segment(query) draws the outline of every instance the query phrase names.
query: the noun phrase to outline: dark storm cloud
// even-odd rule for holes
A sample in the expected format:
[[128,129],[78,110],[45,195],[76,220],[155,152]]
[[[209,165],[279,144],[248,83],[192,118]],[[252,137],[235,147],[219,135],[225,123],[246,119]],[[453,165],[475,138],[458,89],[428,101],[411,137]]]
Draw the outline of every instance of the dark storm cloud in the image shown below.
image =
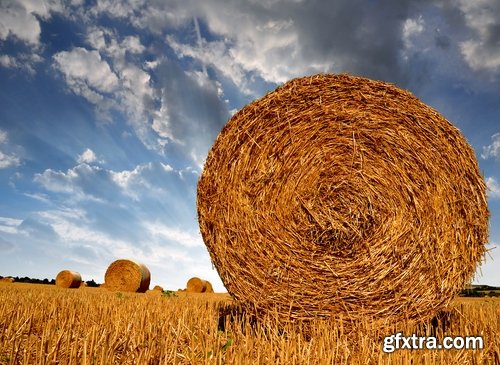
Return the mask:
[[338,61],[334,71],[345,71],[370,77],[405,84],[407,80],[405,75],[406,71],[400,61],[400,52],[403,46],[402,37],[402,28],[405,20],[412,17],[416,1],[375,1],[345,0],[332,2],[316,0],[312,2],[307,2],[307,7],[296,7],[292,12],[304,53],[326,58],[331,58]]

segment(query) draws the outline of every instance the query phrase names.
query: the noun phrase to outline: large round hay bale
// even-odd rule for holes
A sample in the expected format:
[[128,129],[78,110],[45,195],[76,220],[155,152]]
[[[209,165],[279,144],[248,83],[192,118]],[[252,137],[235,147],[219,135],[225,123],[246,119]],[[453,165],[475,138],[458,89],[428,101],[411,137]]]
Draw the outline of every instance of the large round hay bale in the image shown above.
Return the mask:
[[192,293],[213,293],[213,289],[211,283],[205,280],[201,279],[197,277],[194,277],[189,279],[186,285],[186,291]]
[[198,184],[197,205],[200,230],[213,262],[228,292],[237,300],[260,313],[277,313],[282,320],[306,319],[336,316],[353,325],[364,319],[390,324],[404,319],[425,320],[446,305],[472,277],[484,254],[488,235],[488,213],[484,180],[479,171],[475,153],[458,130],[440,114],[408,92],[390,84],[347,75],[317,75],[292,80],[242,109],[234,115],[222,130],[209,153]]
[[113,262],[108,268],[105,274],[105,280],[106,288],[113,291],[134,292],[145,293],[149,288],[149,286],[151,277],[150,272],[146,266],[131,260],[120,259]]
[[80,273],[74,271],[68,270],[64,270],[60,272],[59,272],[56,278],[56,286],[63,288],[79,288],[82,282],[82,279]]

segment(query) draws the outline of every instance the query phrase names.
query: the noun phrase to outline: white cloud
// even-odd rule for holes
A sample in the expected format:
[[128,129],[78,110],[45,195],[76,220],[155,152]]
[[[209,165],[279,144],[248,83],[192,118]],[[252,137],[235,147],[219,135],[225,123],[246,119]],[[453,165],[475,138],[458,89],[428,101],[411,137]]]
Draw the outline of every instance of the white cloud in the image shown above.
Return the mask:
[[163,168],[166,172],[169,172],[174,171],[173,167],[168,164],[166,164],[160,163]]
[[[41,32],[41,30],[39,22],[35,15],[48,15],[43,6],[37,6],[36,2],[3,1],[0,4],[0,40],[6,40],[10,35],[24,42],[30,43],[35,46],[39,44],[39,39]],[[43,5],[42,1],[37,3]]]
[[0,152],[0,169],[2,169],[12,167],[19,166],[21,161],[20,158],[14,155],[10,154],[6,154],[1,151]]
[[21,53],[15,56],[11,55],[0,55],[0,66],[7,68],[14,69],[18,69],[26,72],[31,75],[35,75],[35,67],[37,63],[43,61],[42,57],[35,53]]
[[[143,178],[144,171],[153,169],[151,164],[137,165],[133,170],[125,170],[117,172],[113,171],[110,172],[111,178],[113,182],[121,188],[123,193],[136,201],[139,200],[139,195],[138,190],[142,191],[144,189],[149,190],[154,188]],[[138,189],[139,186],[142,189]]]
[[99,52],[78,47],[70,51],[63,51],[58,53],[53,56],[56,63],[56,67],[64,74],[69,85],[75,92],[79,90],[82,84],[91,89],[101,93],[110,93],[116,90],[118,86],[118,79],[111,69],[107,62],[101,58]]
[[246,71],[255,71],[254,67],[245,71],[244,65],[236,59],[234,51],[231,51],[230,46],[223,41],[214,41],[205,43],[203,48],[198,47],[198,45],[183,44],[179,42],[172,36],[167,36],[167,42],[169,45],[179,57],[190,57],[200,61],[201,65],[208,65],[218,70],[223,76],[228,78],[233,82],[246,94],[251,94],[251,92],[246,84]]
[[49,191],[57,193],[70,194],[73,202],[88,200],[99,202],[119,201],[126,197],[138,201],[147,196],[153,196],[157,198],[165,196],[167,187],[157,179],[171,173],[176,174],[180,177],[180,173],[167,164],[160,163],[156,164],[151,163],[141,164],[131,170],[113,171],[84,162],[66,171],[58,171],[47,169],[41,173],[36,173],[33,180]]
[[417,18],[410,18],[406,20],[403,24],[402,35],[405,51],[410,51],[414,45],[413,39],[424,31],[425,21],[421,15]]
[[85,163],[89,164],[96,161],[97,159],[96,155],[95,154],[91,149],[87,148],[82,154],[78,156],[77,161],[79,163]]
[[157,222],[144,222],[143,225],[146,230],[154,237],[158,237],[158,238],[172,242],[180,246],[189,247],[203,247],[204,245],[202,238],[199,234],[190,233],[174,227],[170,227],[161,223]]
[[23,195],[36,200],[46,203],[50,203],[50,200],[47,194],[39,193],[23,193]]
[[496,0],[478,0],[474,1],[464,0],[459,0],[459,7],[463,14],[467,25],[475,33],[474,37],[460,44],[462,54],[465,60],[470,67],[475,70],[500,71],[500,50],[497,39],[499,35],[498,25],[500,22],[500,3]]
[[487,190],[487,194],[490,198],[495,199],[500,198],[500,185],[498,181],[497,181],[495,177],[489,177],[484,181],[486,182]]
[[38,53],[42,50],[42,46],[40,42],[41,29],[39,19],[48,20],[53,12],[59,12],[63,10],[59,0],[48,0],[44,1],[32,0],[17,0],[15,1],[0,1],[0,41],[10,39],[15,39],[29,46],[30,52],[21,52],[17,54],[3,55],[0,56],[0,66],[13,69],[19,69],[26,72],[31,75],[35,74],[35,65],[43,60]]
[[7,55],[0,55],[0,65],[7,68],[13,68],[17,67],[17,63],[14,57]]
[[150,75],[136,66],[131,64],[129,64],[120,68],[119,73],[122,88],[119,93],[120,103],[122,107],[131,118],[132,125],[135,125],[139,130],[144,127],[144,118],[148,119],[150,113],[146,106],[150,105],[155,98],[153,89],[150,84]]
[[157,118],[158,111],[153,104],[158,100],[155,90],[152,85],[150,74],[146,71],[158,66],[154,62],[143,65],[144,70],[136,64],[141,64],[136,56],[144,52],[146,48],[142,44],[138,36],[127,36],[121,39],[115,31],[102,27],[93,26],[88,29],[87,36],[87,43],[101,54],[109,59],[109,65],[113,70],[117,80],[115,89],[108,95],[91,95],[87,98],[95,104],[100,105],[107,101],[106,108],[113,108],[123,113],[135,130],[136,134],[146,147],[154,149],[159,147],[152,142],[151,133],[156,131],[152,125],[158,125],[150,121]]
[[118,34],[114,31],[108,28],[95,26],[88,27],[86,40],[89,45],[99,51],[103,52],[116,61],[124,61],[125,54],[137,55],[143,53],[146,49],[137,35],[126,36],[120,41]]
[[72,185],[71,180],[78,175],[73,170],[69,170],[65,173],[60,171],[55,171],[51,169],[47,169],[41,174],[37,173],[34,177],[34,181],[40,184],[49,191],[67,193],[71,193],[75,192],[75,187]]
[[82,163],[64,172],[47,169],[42,173],[35,174],[33,181],[43,186],[48,191],[59,193],[71,194],[71,198],[68,202],[86,200],[101,202],[116,194],[116,186],[111,180],[109,171],[97,166],[90,166],[86,163]]
[[138,36],[129,36],[125,37],[121,44],[124,49],[133,54],[139,54],[145,51],[145,47],[142,45]]
[[22,221],[21,219],[17,219],[8,217],[0,217],[0,232],[8,233],[10,234],[14,234],[18,233],[18,228]]
[[487,69],[485,70],[497,71],[500,67],[500,50],[484,46],[483,42],[471,40],[461,43],[461,50],[465,60],[473,70],[478,70]]
[[309,54],[303,53],[297,27],[290,18],[274,19],[263,17],[256,13],[249,13],[244,16],[237,13],[242,10],[232,5],[226,12],[235,12],[223,20],[216,6],[202,6],[202,14],[212,31],[221,36],[222,40],[206,41],[201,38],[195,43],[181,43],[171,36],[167,36],[167,42],[179,57],[188,57],[198,60],[202,69],[207,66],[216,70],[223,76],[233,81],[242,92],[251,95],[252,91],[249,83],[249,73],[254,73],[268,82],[277,83],[282,83],[293,77],[310,73],[324,72],[331,69],[333,65],[332,60],[311,59]]
[[[13,153],[5,152],[1,150],[0,151],[0,169],[19,166],[21,163],[21,158],[15,154]],[[0,130],[0,147],[5,148],[8,143],[8,136],[6,131]]]
[[145,3],[145,0],[98,0],[95,6],[92,10],[96,15],[102,13],[107,13],[111,14],[115,17],[122,18],[130,18],[134,15],[135,9],[139,9],[143,7]]
[[492,135],[491,140],[492,138],[492,142],[491,144],[487,146],[483,146],[483,153],[482,151],[481,156],[483,159],[487,159],[491,157],[493,158],[500,159],[500,133],[496,133]]

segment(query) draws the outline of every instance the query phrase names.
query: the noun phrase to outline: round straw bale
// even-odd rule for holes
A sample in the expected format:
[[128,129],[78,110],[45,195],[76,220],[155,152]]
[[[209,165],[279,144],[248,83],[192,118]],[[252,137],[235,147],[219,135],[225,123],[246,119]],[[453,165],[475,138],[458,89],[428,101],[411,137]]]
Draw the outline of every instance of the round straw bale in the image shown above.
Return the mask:
[[15,281],[15,279],[11,277],[2,277],[4,278],[0,279],[0,282],[5,283],[14,283]]
[[237,112],[222,130],[209,153],[198,184],[197,205],[200,230],[213,262],[228,292],[237,300],[261,314],[276,313],[283,321],[324,317],[343,318],[346,324],[355,324],[363,318],[390,324],[403,319],[426,320],[444,307],[471,278],[483,257],[488,236],[488,213],[484,180],[480,173],[474,151],[457,129],[435,110],[419,100],[409,92],[387,83],[346,75],[316,75],[292,80]]
[[205,288],[205,293],[214,293],[214,291],[212,285],[209,281],[205,281],[205,285],[206,289]]
[[163,290],[164,290],[161,286],[157,285],[153,288],[154,291],[158,291],[163,292]]
[[150,272],[146,266],[131,260],[120,259],[113,262],[108,268],[105,274],[105,280],[106,288],[113,291],[136,292],[145,293],[149,288],[149,286],[151,277]]
[[88,286],[86,282],[82,281],[80,284],[80,288],[85,287],[87,287]]
[[82,279],[80,273],[74,271],[68,270],[64,270],[60,272],[59,272],[57,276],[56,277],[56,286],[63,288],[79,288],[82,282]]
[[213,293],[213,291],[211,283],[205,280],[201,279],[197,277],[192,277],[194,278],[189,279],[186,286],[186,290],[187,292],[196,293]]

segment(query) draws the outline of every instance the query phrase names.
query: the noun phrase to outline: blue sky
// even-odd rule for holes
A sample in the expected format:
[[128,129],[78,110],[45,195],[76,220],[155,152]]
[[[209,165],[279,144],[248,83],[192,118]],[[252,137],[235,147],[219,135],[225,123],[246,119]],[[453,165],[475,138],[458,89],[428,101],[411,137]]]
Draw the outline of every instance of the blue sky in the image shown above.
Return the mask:
[[0,275],[54,278],[61,269],[78,270],[86,280],[102,282],[107,265],[117,258],[133,258],[145,263],[152,272],[152,283],[173,289],[182,288],[190,277],[199,276],[211,281],[218,292],[224,290],[199,233],[196,214],[196,185],[205,157],[221,128],[235,111],[293,77],[323,72],[344,72],[396,83],[438,110],[460,129],[474,149],[487,184],[490,219],[490,254],[474,282],[500,286],[500,236],[500,4],[497,0],[419,1],[341,0],[194,1],[97,0],[91,1],[21,0],[0,2]]

